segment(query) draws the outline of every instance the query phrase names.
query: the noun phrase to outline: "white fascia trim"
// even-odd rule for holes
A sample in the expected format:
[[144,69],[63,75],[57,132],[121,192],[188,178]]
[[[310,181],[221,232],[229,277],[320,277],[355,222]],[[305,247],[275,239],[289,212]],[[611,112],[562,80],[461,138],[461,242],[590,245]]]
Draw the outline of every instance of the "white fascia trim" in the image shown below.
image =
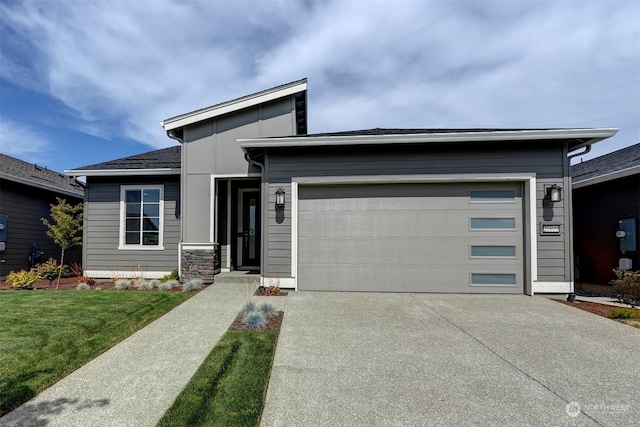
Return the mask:
[[576,189],[609,181],[622,178],[636,174],[640,174],[640,164],[629,168],[613,172],[596,177],[577,182],[578,183],[572,183],[572,188]]
[[151,271],[129,270],[85,270],[86,277],[110,279],[115,278],[134,278],[141,277],[149,279],[159,279],[170,273],[170,271]]
[[540,293],[555,293],[568,294],[574,292],[574,282],[540,282],[534,281],[532,291],[533,294]]
[[209,119],[265,103],[301,92],[307,90],[307,82],[303,81],[280,89],[263,92],[234,101],[211,107],[203,110],[199,110],[159,122],[166,131],[178,128]]
[[528,230],[530,239],[529,264],[531,269],[529,273],[531,282],[531,293],[535,293],[535,284],[537,280],[538,261],[537,256],[537,215],[536,194],[537,182],[535,173],[513,174],[466,174],[406,175],[389,175],[338,177],[292,177],[292,208],[291,212],[292,220],[292,231],[291,240],[292,244],[291,269],[294,282],[294,289],[297,290],[297,263],[298,219],[298,185],[329,185],[352,184],[401,183],[487,182],[506,182],[513,181],[524,182],[525,186],[524,193],[529,195],[529,219]]
[[65,170],[64,174],[68,176],[140,176],[163,175],[180,175],[181,169],[179,168],[157,168],[153,169],[120,169],[98,170],[81,170],[77,169],[73,170]]
[[298,182],[292,179],[291,186],[291,195],[292,200],[291,213],[291,231],[292,235],[291,242],[291,275],[293,278],[293,289],[297,291],[298,289],[298,268],[297,270],[298,262],[298,186]]
[[237,141],[242,149],[251,148],[314,146],[368,145],[422,143],[438,143],[505,141],[532,140],[552,140],[577,138],[590,140],[589,144],[608,138],[616,134],[619,129],[613,128],[600,128],[596,129],[571,129],[537,130],[490,131],[468,132],[450,132],[417,134],[381,135],[320,136],[271,138],[238,139]]

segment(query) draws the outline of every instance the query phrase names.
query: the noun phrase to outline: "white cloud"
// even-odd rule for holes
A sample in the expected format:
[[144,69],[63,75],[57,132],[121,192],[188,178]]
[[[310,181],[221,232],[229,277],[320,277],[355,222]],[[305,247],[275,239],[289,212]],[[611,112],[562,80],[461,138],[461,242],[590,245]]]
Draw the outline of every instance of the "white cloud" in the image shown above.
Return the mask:
[[47,151],[50,147],[50,143],[46,137],[28,127],[16,122],[10,120],[2,119],[0,122],[0,153],[21,159],[27,162],[44,164],[47,158]]
[[288,1],[184,2],[165,1],[108,2],[33,2],[0,4],[4,29],[1,77],[16,84],[36,89],[64,102],[78,113],[83,131],[104,137],[126,137],[157,148],[173,144],[158,125],[159,120],[306,76],[309,77],[310,130],[316,132],[376,127],[622,127],[626,145],[640,141],[640,5],[634,1],[410,2],[358,1],[296,2]]

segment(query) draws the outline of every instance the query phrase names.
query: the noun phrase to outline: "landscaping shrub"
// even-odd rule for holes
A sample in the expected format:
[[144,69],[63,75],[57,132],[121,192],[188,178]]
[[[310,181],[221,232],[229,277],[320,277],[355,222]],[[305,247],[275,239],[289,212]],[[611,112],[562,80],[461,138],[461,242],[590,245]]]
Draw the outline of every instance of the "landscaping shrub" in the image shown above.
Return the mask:
[[179,286],[179,282],[178,282],[174,280],[169,280],[171,281],[164,282],[160,282],[158,286],[158,289],[161,290],[166,291],[170,290],[175,287]]
[[127,279],[118,279],[115,283],[115,288],[121,290],[126,290],[130,288],[131,284],[131,280]]
[[256,311],[251,311],[245,315],[242,322],[245,326],[251,329],[260,329],[265,328],[267,323],[265,316],[262,312]]
[[152,289],[155,288],[159,288],[160,284],[161,284],[160,280],[156,279],[154,279],[149,281],[149,284]]
[[97,285],[97,280],[93,278],[89,277],[83,277],[84,284],[85,283],[86,283],[91,286],[93,286]]
[[272,304],[268,303],[264,302],[266,303],[262,303],[259,307],[259,311],[264,314],[265,317],[273,317],[277,315],[277,312],[275,308]]
[[268,286],[265,291],[265,295],[268,296],[277,296],[281,295],[281,292],[280,287],[272,285],[273,286]]
[[7,283],[16,288],[23,289],[31,288],[40,278],[36,271],[32,269],[28,271],[24,270],[17,272],[12,271],[6,278]]
[[174,269],[168,274],[164,276],[159,280],[162,282],[166,282],[171,281],[173,280],[178,281],[179,279],[178,269]]
[[81,282],[83,283],[79,283],[76,287],[77,290],[89,290],[91,289],[89,285],[87,283]]
[[617,268],[613,270],[616,276],[616,280],[610,281],[613,285],[613,294],[620,302],[628,304],[634,307],[640,305],[640,271],[633,272]]
[[640,311],[636,309],[622,308],[614,308],[611,312],[611,317],[615,319],[627,319],[636,318],[640,317]]
[[184,292],[188,292],[200,290],[203,286],[203,281],[200,279],[192,279],[187,282],[183,284],[183,287],[182,291]]
[[44,263],[39,264],[36,268],[36,271],[39,277],[40,278],[49,280],[50,284],[61,275],[65,275],[68,274],[68,268],[66,265],[58,266],[57,262],[54,258],[49,258],[49,260]]
[[152,287],[149,281],[142,279],[138,280],[137,280],[134,285],[138,290],[150,290],[153,288]]
[[256,311],[256,306],[255,302],[251,301],[247,301],[243,306],[240,311],[241,316],[242,315],[245,315],[251,312]]

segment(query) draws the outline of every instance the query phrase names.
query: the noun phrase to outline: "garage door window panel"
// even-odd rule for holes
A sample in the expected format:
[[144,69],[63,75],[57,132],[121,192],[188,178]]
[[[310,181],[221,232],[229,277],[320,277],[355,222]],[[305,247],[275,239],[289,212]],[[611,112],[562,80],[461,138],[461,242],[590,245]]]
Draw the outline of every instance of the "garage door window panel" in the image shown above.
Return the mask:
[[470,218],[470,229],[476,231],[490,230],[491,231],[502,230],[511,231],[516,230],[516,218]]
[[516,286],[516,274],[492,273],[471,273],[471,286]]
[[487,245],[472,245],[470,248],[470,254],[471,258],[499,258],[516,259],[516,247],[511,245],[507,246]]

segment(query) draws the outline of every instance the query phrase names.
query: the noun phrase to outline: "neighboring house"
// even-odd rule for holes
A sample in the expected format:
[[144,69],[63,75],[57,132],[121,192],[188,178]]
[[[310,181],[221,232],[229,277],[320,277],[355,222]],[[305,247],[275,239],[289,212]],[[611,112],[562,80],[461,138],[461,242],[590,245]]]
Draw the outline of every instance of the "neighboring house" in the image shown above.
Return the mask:
[[[576,258],[576,280],[578,287],[587,291],[609,292],[611,287],[609,283],[615,276],[612,270],[620,265],[635,270],[640,270],[640,242],[638,238],[638,223],[640,216],[640,143],[632,146],[571,166],[574,207],[574,250]],[[625,231],[624,235],[618,231]]]
[[[167,209],[167,192],[160,196],[159,233],[174,235],[169,248],[167,239],[129,246],[126,235],[140,233],[139,220],[127,221],[126,189],[141,177],[127,171],[130,157],[109,168],[86,167],[66,172],[72,175],[87,175],[89,224],[86,230],[85,260],[88,270],[114,271],[128,260],[152,277],[164,274],[178,264],[183,279],[198,276],[211,283],[215,270],[255,269],[264,283],[301,290],[497,293],[573,292],[571,197],[570,184],[568,155],[615,134],[618,129],[382,129],[307,135],[307,80],[302,80],[162,121],[168,136],[181,143],[179,214],[179,233]],[[139,218],[145,201],[131,203],[132,218]],[[103,196],[90,197],[99,177]],[[149,170],[153,184],[149,188],[157,188],[164,183]],[[92,258],[91,251],[100,251],[102,257]]]
[[[46,235],[47,227],[42,223],[41,218],[50,216],[50,205],[57,203],[56,197],[62,198],[72,205],[82,203],[84,192],[83,184],[71,178],[41,166],[29,163],[0,153],[0,280],[4,280],[11,271],[28,270],[32,265],[32,254],[35,244],[41,255],[39,260],[45,261],[49,258],[60,259],[60,248]],[[80,248],[73,248],[65,253],[65,264],[80,263]]]

